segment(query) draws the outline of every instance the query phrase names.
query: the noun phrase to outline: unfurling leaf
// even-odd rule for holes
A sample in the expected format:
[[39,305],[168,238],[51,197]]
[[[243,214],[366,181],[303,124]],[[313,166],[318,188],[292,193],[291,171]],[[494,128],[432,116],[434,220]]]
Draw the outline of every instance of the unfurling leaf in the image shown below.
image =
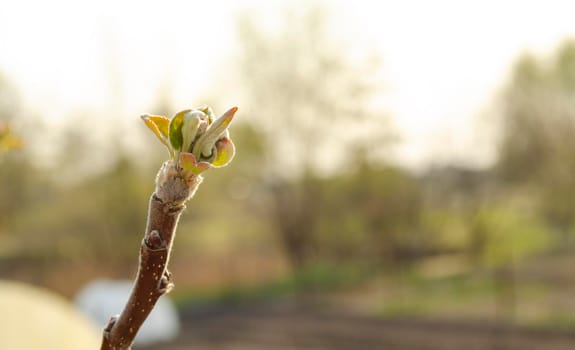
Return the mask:
[[168,133],[169,135],[169,123],[170,123],[169,119],[163,116],[151,115],[141,115],[142,120],[144,121],[146,125],[156,136],[168,149],[168,150],[173,158],[173,152],[169,144]]
[[204,157],[208,158],[212,155],[212,151],[213,147],[220,137],[225,136],[226,131],[234,116],[237,110],[237,107],[233,107],[212,123],[207,129],[204,134],[200,136],[200,137],[195,144],[192,152],[197,158]]
[[169,127],[169,140],[171,144],[176,155],[182,151],[183,140],[182,129],[185,114],[192,111],[188,109],[180,112],[175,115],[170,122]]
[[207,117],[200,111],[192,111],[185,114],[182,129],[182,133],[183,139],[182,152],[191,152],[192,145],[195,140],[197,135],[201,132],[201,123],[207,123]]

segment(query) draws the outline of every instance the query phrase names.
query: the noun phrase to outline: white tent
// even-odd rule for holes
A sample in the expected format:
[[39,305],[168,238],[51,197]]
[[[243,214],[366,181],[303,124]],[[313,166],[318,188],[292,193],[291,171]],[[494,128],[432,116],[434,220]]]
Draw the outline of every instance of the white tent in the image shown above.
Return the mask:
[[[102,328],[106,325],[111,316],[119,314],[122,310],[129,296],[132,286],[133,281],[124,281],[96,280],[85,286],[78,294],[75,299],[77,307]],[[135,340],[135,345],[145,345],[172,340],[177,336],[180,326],[178,315],[173,303],[166,296],[162,296],[157,303],[138,333]]]

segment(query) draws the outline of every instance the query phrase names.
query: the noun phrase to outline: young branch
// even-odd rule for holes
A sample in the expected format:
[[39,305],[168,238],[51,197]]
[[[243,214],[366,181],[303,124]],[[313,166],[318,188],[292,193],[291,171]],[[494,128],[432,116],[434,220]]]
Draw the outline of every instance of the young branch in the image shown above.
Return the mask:
[[228,165],[235,153],[235,147],[229,135],[228,127],[238,107],[231,108],[217,119],[211,109],[207,107],[195,110],[189,109],[179,112],[170,120],[163,116],[143,115],[142,119],[159,140],[168,148],[171,158],[163,164],[156,177],[156,188],[150,199],[146,231],[140,247],[139,268],[129,299],[121,314],[111,318],[104,330],[101,350],[124,350],[130,348],[140,327],[154,307],[160,296],[169,292],[174,287],[167,267],[178,221],[187,201],[193,196],[202,180],[201,173],[210,168],[218,168]]
[[173,287],[171,280],[171,275],[167,268],[178,221],[181,213],[185,208],[185,203],[194,193],[201,181],[201,176],[194,177],[191,183],[179,175],[172,161],[167,161],[158,174],[158,186],[150,198],[146,230],[140,249],[139,267],[133,288],[124,309],[120,315],[112,317],[104,330],[101,350],[121,350],[130,348],[139,329],[155,305],[160,296],[169,292]]

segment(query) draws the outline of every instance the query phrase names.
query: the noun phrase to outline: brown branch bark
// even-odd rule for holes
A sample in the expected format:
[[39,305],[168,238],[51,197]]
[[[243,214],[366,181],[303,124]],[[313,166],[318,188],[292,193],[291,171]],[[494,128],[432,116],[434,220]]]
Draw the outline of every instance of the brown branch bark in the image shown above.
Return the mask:
[[160,296],[169,292],[173,287],[170,273],[167,268],[178,221],[181,213],[185,208],[185,203],[193,194],[201,181],[201,176],[186,180],[180,176],[174,165],[170,161],[165,163],[160,171],[156,180],[156,189],[150,198],[146,230],[141,245],[138,272],[129,298],[120,316],[113,316],[104,330],[101,350],[122,350],[130,348],[139,329],[155,305]]

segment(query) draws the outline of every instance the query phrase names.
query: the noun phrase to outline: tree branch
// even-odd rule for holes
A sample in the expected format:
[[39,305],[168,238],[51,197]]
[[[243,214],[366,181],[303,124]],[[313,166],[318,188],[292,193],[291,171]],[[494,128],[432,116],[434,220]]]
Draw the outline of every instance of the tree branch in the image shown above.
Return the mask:
[[187,201],[193,196],[202,180],[201,173],[210,168],[219,168],[228,165],[235,153],[235,147],[229,136],[228,128],[238,108],[234,106],[217,119],[209,106],[201,109],[187,109],[178,113],[170,120],[163,116],[145,114],[141,116],[146,125],[168,149],[171,158],[162,165],[156,177],[156,188],[150,199],[146,230],[141,245],[138,272],[128,301],[120,315],[111,318],[104,330],[101,350],[124,350],[130,348],[140,327],[154,307],[160,296],[169,292],[173,287],[167,267],[178,221]]
[[101,350],[122,350],[130,348],[139,329],[155,305],[160,296],[169,292],[173,287],[170,273],[167,268],[178,221],[188,199],[192,197],[202,179],[200,175],[189,178],[182,177],[173,161],[167,161],[159,171],[156,181],[156,189],[150,198],[146,232],[140,248],[139,268],[132,291],[123,311],[119,316],[113,316],[104,330]]

